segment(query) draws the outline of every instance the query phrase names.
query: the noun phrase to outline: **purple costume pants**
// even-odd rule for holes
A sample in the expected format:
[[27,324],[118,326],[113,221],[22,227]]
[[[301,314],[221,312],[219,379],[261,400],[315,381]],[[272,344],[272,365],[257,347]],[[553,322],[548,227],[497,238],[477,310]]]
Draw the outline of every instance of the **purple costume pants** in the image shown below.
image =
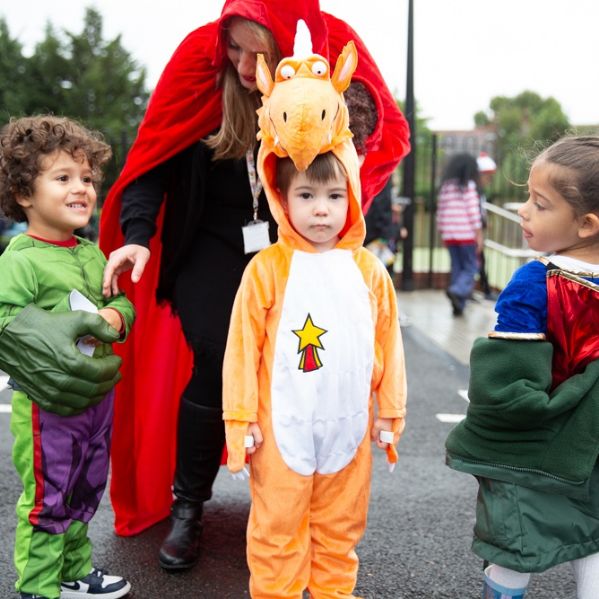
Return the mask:
[[[29,515],[29,522],[35,529],[54,534],[64,533],[74,519],[87,524],[96,511],[107,483],[112,425],[114,391],[110,392],[102,402],[75,416],[64,417],[42,410],[25,397],[13,399],[13,403],[29,402],[12,418],[12,428],[15,439],[13,457],[24,486],[24,494],[34,498]],[[30,429],[27,431],[27,413],[30,409]]]
[[13,449],[13,461],[23,484],[23,490],[16,509],[18,520],[15,542],[15,562],[18,578],[15,587],[19,591],[54,599],[60,597],[60,581],[71,581],[85,576],[91,569],[91,544],[87,535],[87,524],[96,511],[106,486],[108,473],[114,392],[109,393],[101,403],[76,416],[64,417],[42,410],[20,391],[14,391],[12,402],[11,430],[15,438]]

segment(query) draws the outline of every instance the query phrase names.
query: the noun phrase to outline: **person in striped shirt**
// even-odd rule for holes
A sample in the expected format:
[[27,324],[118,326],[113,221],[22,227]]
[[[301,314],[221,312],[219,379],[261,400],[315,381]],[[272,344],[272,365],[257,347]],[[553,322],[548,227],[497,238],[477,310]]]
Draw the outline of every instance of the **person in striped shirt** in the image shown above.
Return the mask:
[[468,153],[460,153],[451,157],[444,171],[438,198],[437,215],[437,226],[443,242],[449,250],[451,264],[450,283],[446,292],[452,306],[454,316],[462,316],[467,298],[471,295],[475,281],[475,276],[478,271],[478,256],[483,246],[483,236],[479,192],[479,173],[476,159]]

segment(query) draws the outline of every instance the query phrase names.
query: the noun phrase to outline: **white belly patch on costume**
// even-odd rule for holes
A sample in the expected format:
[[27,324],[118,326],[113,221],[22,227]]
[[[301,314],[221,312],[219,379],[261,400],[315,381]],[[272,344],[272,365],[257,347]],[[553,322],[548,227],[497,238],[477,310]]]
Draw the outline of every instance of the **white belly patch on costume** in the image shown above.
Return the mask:
[[361,273],[349,250],[332,250],[324,253],[294,252],[291,263],[276,340],[271,389],[272,405],[272,420],[275,439],[283,460],[294,471],[303,475],[335,473],[345,467],[353,458],[367,431],[369,399],[374,356],[374,328],[368,290]]

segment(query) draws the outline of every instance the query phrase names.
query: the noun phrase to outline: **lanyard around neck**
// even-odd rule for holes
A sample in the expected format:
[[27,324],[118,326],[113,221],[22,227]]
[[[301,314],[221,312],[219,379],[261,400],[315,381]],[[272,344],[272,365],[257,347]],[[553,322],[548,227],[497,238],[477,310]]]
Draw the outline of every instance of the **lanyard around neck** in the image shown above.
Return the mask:
[[246,160],[249,180],[253,202],[253,218],[254,222],[258,221],[258,210],[259,204],[258,199],[263,187],[262,183],[257,175],[254,157],[252,149],[246,152]]

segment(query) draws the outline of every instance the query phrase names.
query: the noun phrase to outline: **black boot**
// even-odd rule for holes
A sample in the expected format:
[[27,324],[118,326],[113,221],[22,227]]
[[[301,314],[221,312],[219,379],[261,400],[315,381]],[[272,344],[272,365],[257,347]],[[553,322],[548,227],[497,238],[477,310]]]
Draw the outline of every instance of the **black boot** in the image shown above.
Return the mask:
[[202,504],[212,496],[212,485],[219,470],[224,442],[224,426],[221,410],[197,405],[183,397],[180,405],[178,425],[177,458],[174,486],[175,501],[172,508],[171,529],[160,550],[159,557],[160,565],[167,570],[183,570],[192,567],[198,560],[200,547]]
[[202,528],[201,520],[202,514],[202,504],[193,504],[177,498],[172,506],[171,515],[171,530],[162,545],[159,554],[159,562],[162,568],[173,571],[189,569],[198,561]]

